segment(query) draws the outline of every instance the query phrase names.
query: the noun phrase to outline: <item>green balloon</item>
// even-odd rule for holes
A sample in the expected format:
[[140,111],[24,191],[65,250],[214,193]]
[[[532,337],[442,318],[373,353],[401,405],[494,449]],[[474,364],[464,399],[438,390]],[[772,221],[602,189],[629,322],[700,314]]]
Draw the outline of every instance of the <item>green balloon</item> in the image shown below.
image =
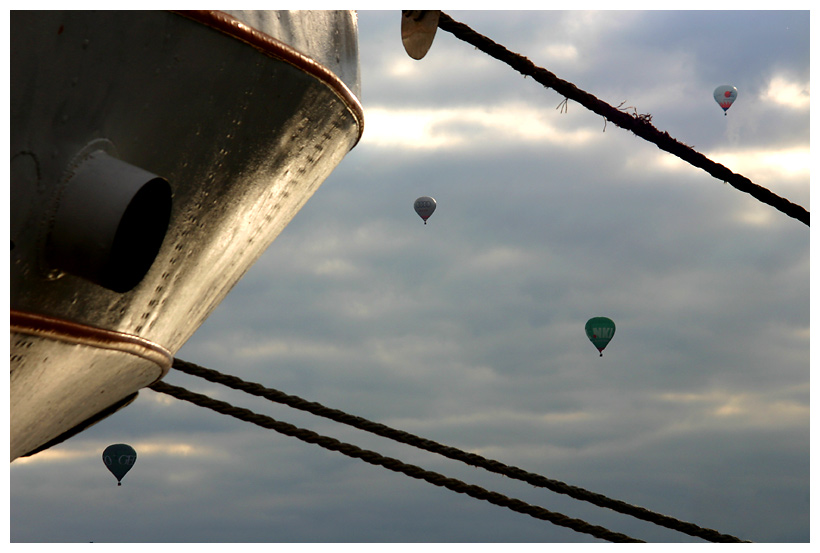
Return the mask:
[[107,447],[102,454],[103,461],[108,469],[118,480],[118,485],[121,485],[121,480],[132,467],[136,460],[137,455],[134,449],[130,446],[126,444],[114,444]]
[[614,335],[615,331],[615,323],[610,319],[606,317],[594,317],[587,321],[585,327],[586,335],[592,343],[599,351],[601,357],[603,350],[608,344]]

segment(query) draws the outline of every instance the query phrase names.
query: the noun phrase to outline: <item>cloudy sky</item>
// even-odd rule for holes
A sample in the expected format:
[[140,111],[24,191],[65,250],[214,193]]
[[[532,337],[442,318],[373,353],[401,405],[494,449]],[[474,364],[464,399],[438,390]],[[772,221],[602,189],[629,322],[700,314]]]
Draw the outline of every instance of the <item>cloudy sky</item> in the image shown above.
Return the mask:
[[[400,44],[398,12],[359,12],[362,99],[366,121],[363,139],[184,347],[178,357],[652,510],[753,541],[801,542],[809,540],[809,275],[809,228],[570,102],[565,113],[557,109],[563,98],[439,29],[430,53],[421,61],[410,60]],[[593,538],[440,488],[144,389],[134,404],[64,444],[10,466],[10,539],[16,542],[598,542]],[[447,11],[452,16],[610,104],[650,115],[656,127],[753,181],[805,207],[809,207],[809,12]],[[702,541],[171,371],[166,381],[645,541]],[[140,457],[119,488],[99,458],[104,447],[118,441],[132,444]],[[583,333],[587,318],[612,317],[618,331],[601,358]],[[739,97],[726,116],[711,96],[720,84],[736,85]],[[435,197],[439,207],[425,227],[411,207],[421,194]]]

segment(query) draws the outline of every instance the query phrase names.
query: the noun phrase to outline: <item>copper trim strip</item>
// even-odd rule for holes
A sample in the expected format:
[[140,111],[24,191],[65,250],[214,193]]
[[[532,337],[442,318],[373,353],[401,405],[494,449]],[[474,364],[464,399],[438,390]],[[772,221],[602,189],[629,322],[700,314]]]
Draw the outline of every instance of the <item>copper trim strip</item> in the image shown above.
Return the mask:
[[358,135],[354,147],[361,138],[364,128],[364,118],[363,107],[358,99],[341,79],[328,68],[283,42],[251,27],[224,12],[208,10],[186,10],[173,12],[213,28],[248,44],[270,57],[284,61],[312,75],[322,81],[332,89],[348,107],[358,124]]
[[11,310],[10,331],[14,332],[99,348],[120,351],[138,356],[157,364],[162,370],[161,378],[166,375],[173,362],[173,354],[165,348],[153,342],[137,336],[37,314]]

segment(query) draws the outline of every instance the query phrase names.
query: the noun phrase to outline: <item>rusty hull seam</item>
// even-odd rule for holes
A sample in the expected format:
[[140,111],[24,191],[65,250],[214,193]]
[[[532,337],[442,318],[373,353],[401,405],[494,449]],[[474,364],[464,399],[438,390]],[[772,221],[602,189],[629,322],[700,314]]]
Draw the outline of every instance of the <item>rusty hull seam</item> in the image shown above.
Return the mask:
[[173,362],[173,353],[158,344],[137,336],[42,315],[19,311],[11,309],[10,326],[10,331],[33,336],[42,337],[57,341],[117,351],[135,355],[152,362],[160,367],[161,373],[157,380],[161,380],[168,372]]
[[210,27],[245,43],[251,46],[269,57],[283,61],[301,70],[314,76],[325,84],[342,100],[356,120],[358,128],[358,135],[351,149],[357,145],[362,136],[364,128],[364,118],[363,107],[358,99],[341,79],[328,68],[283,42],[251,27],[228,14],[220,11],[210,10],[184,10],[172,12]]

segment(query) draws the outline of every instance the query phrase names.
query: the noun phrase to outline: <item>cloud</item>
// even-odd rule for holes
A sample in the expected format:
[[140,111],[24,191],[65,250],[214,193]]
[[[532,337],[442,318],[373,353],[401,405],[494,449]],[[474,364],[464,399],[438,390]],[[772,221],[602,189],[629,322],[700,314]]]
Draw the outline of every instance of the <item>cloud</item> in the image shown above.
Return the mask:
[[[696,420],[698,426],[720,426],[736,428],[774,428],[799,426],[809,419],[809,406],[806,400],[810,394],[807,386],[799,386],[793,390],[799,393],[803,399],[777,397],[785,392],[779,390],[774,392],[738,392],[730,389],[722,390],[711,390],[694,393],[683,393],[665,392],[657,396],[660,401],[680,405],[696,405],[697,411],[688,409],[690,420]],[[786,396],[791,395],[792,391],[786,391]],[[693,423],[688,421],[687,426]]]
[[771,101],[796,110],[804,111],[808,111],[810,104],[810,84],[807,82],[800,82],[788,79],[780,76],[776,76],[770,81],[767,89],[761,93],[761,99],[765,101]]
[[529,105],[512,103],[495,106],[430,109],[392,109],[380,107],[371,107],[366,110],[367,129],[362,141],[363,145],[380,148],[438,150],[475,148],[509,149],[515,147],[516,143],[531,143],[546,147],[582,147],[601,140],[598,134],[586,129],[566,129],[555,124],[554,110],[547,112]]

